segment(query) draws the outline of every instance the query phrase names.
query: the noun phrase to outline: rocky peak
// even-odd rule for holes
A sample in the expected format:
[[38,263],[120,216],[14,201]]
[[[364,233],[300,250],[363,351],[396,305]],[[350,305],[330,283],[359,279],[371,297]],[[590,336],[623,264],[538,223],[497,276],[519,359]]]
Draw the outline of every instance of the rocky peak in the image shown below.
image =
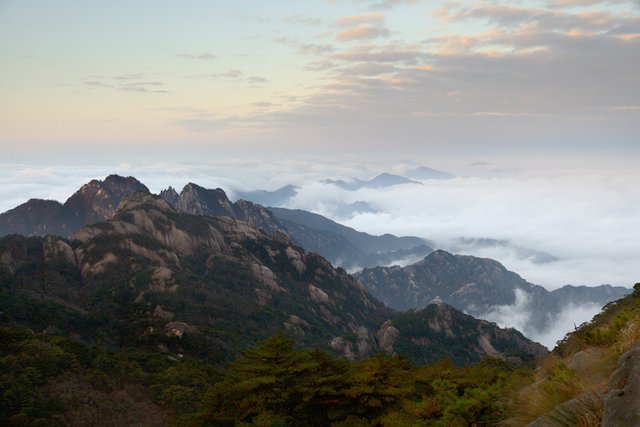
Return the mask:
[[244,200],[240,200],[235,203],[231,202],[223,189],[207,189],[193,183],[188,183],[179,194],[171,187],[161,192],[160,196],[179,211],[195,215],[218,216],[225,216],[246,221],[271,234],[284,233],[284,227],[271,211],[260,205]]
[[176,202],[175,207],[180,211],[196,215],[218,216],[221,215],[234,217],[233,212],[232,205],[225,192],[221,189],[207,189],[193,183],[188,183],[181,192]]
[[511,304],[515,301],[514,288],[531,290],[533,286],[516,274],[507,270],[497,261],[469,256],[455,255],[442,250],[436,250],[417,263],[404,267],[378,267],[371,269],[365,269],[357,275],[374,294],[392,307],[401,309],[422,307],[438,296],[444,301],[458,308],[471,312],[471,304],[485,307],[498,303]]
[[146,209],[149,210],[153,209],[161,211],[166,211],[175,212],[175,210],[167,201],[160,197],[147,193],[139,191],[124,197],[122,199],[116,210],[117,214],[121,215],[127,211],[136,210],[142,210]]
[[168,187],[168,188],[161,191],[159,195],[162,198],[168,202],[171,206],[175,207],[177,203],[179,196],[179,195],[175,189],[171,186]]
[[436,262],[449,264],[453,264],[456,260],[456,256],[446,251],[438,249],[428,255],[422,260],[415,264],[422,265],[427,264],[431,262]]
[[114,214],[118,206],[124,197],[139,191],[149,193],[149,189],[143,184],[133,177],[124,177],[117,175],[110,175],[103,181],[97,180],[93,180],[84,185],[65,202],[64,207],[73,217],[77,222],[78,226],[111,218]]
[[112,218],[123,197],[138,191],[149,193],[148,188],[133,177],[123,177],[116,175],[109,175],[104,181],[93,180],[84,185],[63,204],[57,201],[36,199],[32,199],[17,207],[0,215],[0,235],[15,233],[26,235],[41,235],[54,234],[64,236],[68,236],[86,224],[97,222]]
[[438,263],[444,266],[448,266],[459,269],[465,267],[469,267],[477,270],[482,269],[489,271],[507,272],[506,268],[498,262],[489,258],[482,258],[466,255],[453,254],[444,250],[438,249],[429,254],[422,260],[415,264],[420,265],[428,265]]

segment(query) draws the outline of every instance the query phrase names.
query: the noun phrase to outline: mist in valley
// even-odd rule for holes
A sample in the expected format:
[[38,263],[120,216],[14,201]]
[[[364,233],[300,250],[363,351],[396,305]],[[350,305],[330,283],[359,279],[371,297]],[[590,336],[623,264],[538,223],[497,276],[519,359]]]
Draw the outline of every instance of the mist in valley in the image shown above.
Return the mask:
[[[63,201],[84,183],[93,178],[102,179],[110,173],[136,176],[156,194],[170,185],[179,190],[190,181],[208,188],[223,188],[232,199],[239,193],[261,189],[274,190],[289,183],[297,187],[296,194],[279,206],[306,210],[320,214],[357,230],[377,235],[388,233],[422,237],[433,247],[456,253],[495,259],[530,282],[552,290],[567,284],[592,286],[606,284],[630,287],[637,279],[637,267],[640,263],[640,243],[635,230],[640,217],[640,189],[632,172],[547,170],[504,173],[456,173],[454,178],[422,180],[416,183],[352,190],[321,182],[325,179],[371,178],[380,172],[391,171],[400,175],[409,175],[412,164],[393,163],[388,165],[372,164],[369,171],[358,171],[356,164],[305,163],[284,161],[248,168],[240,161],[208,164],[154,163],[135,165],[48,166],[44,168],[17,164],[0,172],[0,210],[5,211],[33,197]],[[545,330],[531,330],[526,295],[518,295],[514,305],[497,307],[481,317],[507,327],[515,327],[531,338],[551,347],[567,332],[596,314],[600,308],[592,305],[568,306],[553,322],[553,326]],[[392,264],[405,265],[418,261],[414,256],[393,260]]]

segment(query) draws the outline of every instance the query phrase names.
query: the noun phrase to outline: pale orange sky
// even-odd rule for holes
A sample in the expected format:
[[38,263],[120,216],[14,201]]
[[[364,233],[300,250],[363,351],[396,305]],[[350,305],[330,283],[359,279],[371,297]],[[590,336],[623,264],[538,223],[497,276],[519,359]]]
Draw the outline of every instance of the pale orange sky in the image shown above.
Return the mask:
[[414,0],[288,1],[191,2],[159,1],[59,1],[7,0],[0,2],[0,142],[7,161],[24,161],[37,154],[93,158],[106,146],[118,151],[121,161],[132,161],[157,148],[158,160],[179,158],[187,152],[213,154],[230,151],[236,156],[275,150],[291,156],[313,153],[366,153],[377,156],[435,155],[456,156],[463,153],[511,156],[619,158],[621,162],[639,154],[640,92],[640,21],[637,1],[606,1],[440,2]]

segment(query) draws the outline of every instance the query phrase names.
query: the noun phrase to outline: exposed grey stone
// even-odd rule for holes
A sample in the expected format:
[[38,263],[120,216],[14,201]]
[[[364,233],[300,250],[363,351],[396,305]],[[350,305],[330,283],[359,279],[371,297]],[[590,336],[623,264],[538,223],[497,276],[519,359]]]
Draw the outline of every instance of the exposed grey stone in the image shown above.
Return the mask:
[[602,427],[615,427],[640,426],[640,343],[639,342],[619,358],[617,368],[611,376],[609,380],[609,392],[606,394]]

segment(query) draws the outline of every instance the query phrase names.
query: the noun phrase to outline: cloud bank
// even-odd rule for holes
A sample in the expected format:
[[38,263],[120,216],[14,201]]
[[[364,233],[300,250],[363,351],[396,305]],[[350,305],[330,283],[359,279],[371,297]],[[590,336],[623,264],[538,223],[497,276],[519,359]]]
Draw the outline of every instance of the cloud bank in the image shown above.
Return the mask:
[[579,305],[569,304],[559,313],[551,319],[550,326],[541,330],[532,326],[532,310],[530,297],[525,291],[519,289],[515,290],[516,300],[513,305],[494,306],[486,313],[482,314],[477,317],[491,321],[505,328],[515,328],[529,338],[542,344],[551,349],[555,347],[557,341],[563,339],[565,335],[583,323],[591,320],[603,308],[596,304],[587,304]]
[[[640,239],[635,231],[640,220],[640,194],[634,174],[603,174],[584,171],[556,175],[489,177],[470,177],[439,181],[435,180],[425,181],[423,185],[403,185],[380,189],[343,190],[331,185],[316,183],[302,187],[288,207],[311,210],[340,221],[351,227],[374,234],[414,235],[428,239],[437,247],[471,255],[494,258],[529,281],[553,289],[567,284],[582,285],[607,284],[629,286],[640,280]],[[348,221],[336,216],[339,207],[357,201],[369,202],[378,212],[355,213]],[[505,245],[469,246],[460,245],[460,237],[497,239],[509,242]],[[538,251],[556,258],[539,260]]]
[[[384,188],[350,191],[318,182],[325,178],[342,178],[353,176],[367,180],[382,170],[378,164],[363,161],[343,162],[295,159],[275,161],[236,159],[214,159],[207,163],[158,163],[74,166],[4,165],[0,174],[0,211],[5,211],[33,197],[64,200],[83,184],[94,178],[102,179],[112,173],[135,176],[156,193],[170,185],[180,190],[189,181],[211,188],[222,187],[233,199],[235,192],[262,189],[274,190],[289,183],[300,187],[296,196],[285,207],[304,209],[319,213],[355,229],[375,234],[413,235],[428,239],[433,246],[454,252],[495,259],[531,282],[553,290],[566,284],[581,285],[613,284],[629,287],[640,280],[640,238],[636,232],[640,219],[640,191],[637,173],[611,170],[555,170],[508,173],[496,171],[493,165],[483,165],[491,173],[481,176],[462,176],[447,180],[427,180],[421,185],[408,184]],[[459,238],[499,240],[500,244],[472,244]],[[369,206],[368,210],[354,210],[345,218],[345,208],[355,204]],[[402,173],[403,168],[416,166],[409,164],[390,165],[386,170]],[[363,170],[371,170],[371,174],[363,175]]]
[[[39,165],[5,164],[0,170],[0,213],[33,197],[64,201],[83,184],[94,178],[102,179],[112,173],[135,176],[156,193],[170,185],[180,190],[187,182],[194,182],[209,188],[224,188],[232,198],[235,192],[262,189],[273,190],[290,183],[299,187],[298,193],[286,206],[314,211],[356,229],[374,234],[414,235],[428,239],[433,246],[454,252],[496,259],[529,281],[551,290],[567,284],[580,285],[612,284],[629,287],[640,280],[640,241],[636,228],[640,221],[640,192],[637,171],[585,169],[507,172],[492,163],[478,162],[470,169],[482,169],[483,174],[462,176],[446,180],[425,180],[422,185],[410,184],[381,188],[350,191],[319,182],[325,178],[355,177],[369,179],[385,169],[399,174],[417,165],[413,162],[397,163],[380,170],[381,164],[356,159],[342,163],[309,159],[269,161],[237,158],[187,163],[102,164],[46,166]],[[506,327],[515,327],[531,338],[551,347],[576,325],[588,320],[601,309],[592,305],[568,306],[555,319],[551,328],[541,330],[531,329],[529,300],[527,294],[518,294],[514,305],[496,307],[482,317]],[[345,216],[345,206],[368,206],[363,210],[350,209],[350,216]],[[416,262],[416,259],[401,259],[398,263]]]

